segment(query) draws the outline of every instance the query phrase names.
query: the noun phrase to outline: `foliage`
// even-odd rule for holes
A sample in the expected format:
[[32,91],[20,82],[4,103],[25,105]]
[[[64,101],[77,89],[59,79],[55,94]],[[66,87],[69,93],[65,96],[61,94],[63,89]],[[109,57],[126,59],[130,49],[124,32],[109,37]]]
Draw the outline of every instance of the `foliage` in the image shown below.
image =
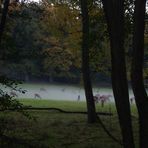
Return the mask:
[[[2,45],[4,50],[4,57],[2,62],[1,60],[1,65],[2,73],[5,74],[10,75],[14,78],[22,80],[29,81],[36,77],[39,79],[49,77],[53,79],[57,77],[65,79],[64,77],[67,77],[69,82],[70,81],[75,79],[80,80],[81,58],[81,51],[80,47],[81,41],[81,14],[78,8],[78,3],[73,1],[70,3],[65,1],[55,2],[53,1],[49,2],[45,1],[40,3],[21,3],[16,6],[11,7],[9,12],[9,16],[7,26],[7,32],[5,32]],[[108,59],[110,59],[108,44],[108,41],[106,33],[106,27],[105,23],[102,9],[94,5],[91,9],[90,13],[91,17],[91,38],[90,42],[92,46],[90,55],[91,63],[91,67],[92,71],[96,73],[100,72],[106,73],[106,70],[110,69],[110,64]],[[62,53],[63,58],[55,58],[55,54],[59,52],[59,49]],[[107,60],[109,62],[104,62]]]
[[27,117],[31,119],[32,118],[34,118],[30,116],[28,112],[22,110],[24,109],[22,108],[26,107],[15,98],[14,99],[14,95],[8,94],[10,93],[6,91],[6,88],[8,88],[16,92],[17,91],[21,93],[25,93],[25,90],[23,90],[17,86],[18,84],[19,83],[15,80],[10,79],[5,76],[1,75],[0,78],[0,86],[1,84],[0,93],[0,112],[3,112],[3,116],[0,116],[0,136],[2,136],[7,129],[6,124],[7,121],[10,125],[10,122],[5,115],[6,115],[6,111],[10,110],[15,111],[16,111]]
[[81,36],[80,27],[80,21],[77,17],[79,12],[77,10],[71,9],[70,9],[68,5],[64,4],[59,5],[59,4],[52,5],[48,4],[46,4],[46,8],[44,14],[44,18],[42,18],[41,26],[43,31],[43,35],[42,38],[45,48],[43,51],[45,55],[44,66],[46,72],[50,74],[51,76],[54,71],[54,75],[58,76],[67,74],[71,76],[73,75],[70,71],[73,67],[79,68],[80,66],[80,40]]
[[[28,81],[33,81],[37,79],[42,81],[48,81],[52,76],[52,80],[59,80],[61,79],[75,82],[76,83],[80,81],[81,77],[81,45],[80,47],[82,34],[81,31],[81,13],[79,7],[79,3],[77,0],[65,1],[66,0],[60,1],[51,0],[49,1],[43,1],[39,3],[14,3],[9,6],[9,12],[7,21],[6,28],[2,42],[3,53],[3,57],[1,61],[0,60],[1,73],[11,76],[15,79],[23,80]],[[110,55],[109,41],[108,36],[107,29],[101,2],[99,1],[93,1],[93,4],[89,6],[90,24],[90,60],[91,64],[90,66],[92,75],[96,80],[96,76],[100,73],[109,77],[111,68],[110,63],[111,60]],[[128,75],[130,71],[130,65],[132,49],[131,48],[132,43],[131,40],[131,36],[133,20],[132,18],[133,14],[133,3],[127,0],[125,3],[125,37],[126,39],[125,44],[127,60]],[[60,50],[63,58],[56,57],[55,56]],[[147,76],[147,70],[145,70],[145,76]]]

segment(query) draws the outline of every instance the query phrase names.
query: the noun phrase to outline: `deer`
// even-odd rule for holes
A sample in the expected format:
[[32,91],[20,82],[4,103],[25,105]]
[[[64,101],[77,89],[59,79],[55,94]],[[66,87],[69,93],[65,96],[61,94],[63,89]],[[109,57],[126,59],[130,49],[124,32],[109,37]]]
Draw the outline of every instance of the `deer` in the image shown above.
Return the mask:
[[105,102],[110,101],[110,99],[109,98],[113,96],[111,95],[102,95],[100,96],[98,101],[102,102],[101,103],[101,107],[104,107]]
[[41,96],[37,93],[35,93],[34,96],[35,100],[37,98],[41,99]]
[[98,103],[100,96],[100,94],[95,94],[97,95],[93,96],[94,102],[97,103]]
[[41,89],[40,87],[40,91],[46,91],[46,89],[42,87]]
[[18,97],[19,96],[15,93],[17,92],[11,91],[10,94],[10,96],[14,97]]
[[80,101],[80,95],[78,95],[77,101]]
[[130,104],[133,104],[133,102],[135,98],[134,96],[132,97],[130,97]]
[[63,88],[60,90],[64,92],[65,90],[65,88]]

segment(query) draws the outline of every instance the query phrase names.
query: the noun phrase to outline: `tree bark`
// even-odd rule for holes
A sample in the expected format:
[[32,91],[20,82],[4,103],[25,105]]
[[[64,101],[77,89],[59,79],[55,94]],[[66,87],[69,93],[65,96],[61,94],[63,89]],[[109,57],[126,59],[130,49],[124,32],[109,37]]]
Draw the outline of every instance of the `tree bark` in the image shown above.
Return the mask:
[[139,116],[139,125],[140,139],[140,148],[148,148],[148,99],[146,91],[144,87],[143,76],[143,70],[144,52],[144,40],[145,18],[145,10],[146,0],[136,0],[135,3],[134,22],[133,44],[133,56],[132,61],[131,78],[132,86],[134,94]]
[[4,3],[4,7],[2,11],[2,13],[0,25],[0,44],[1,42],[2,36],[4,29],[6,21],[6,17],[8,12],[8,8],[10,0],[5,0]]
[[88,122],[91,123],[97,122],[97,118],[96,113],[95,106],[93,98],[92,87],[90,77],[89,60],[89,20],[88,9],[88,5],[87,0],[81,0],[81,4],[82,20],[82,69],[84,85],[85,92],[87,105],[88,118]]
[[111,53],[112,75],[112,84],[115,101],[117,110],[118,113],[120,126],[123,139],[123,144],[124,148],[135,148],[134,144],[132,127],[131,120],[131,114],[129,100],[128,86],[127,82],[126,69],[125,61],[124,44],[124,0],[103,0],[103,4],[105,13],[107,19],[107,23],[109,32],[110,39]]

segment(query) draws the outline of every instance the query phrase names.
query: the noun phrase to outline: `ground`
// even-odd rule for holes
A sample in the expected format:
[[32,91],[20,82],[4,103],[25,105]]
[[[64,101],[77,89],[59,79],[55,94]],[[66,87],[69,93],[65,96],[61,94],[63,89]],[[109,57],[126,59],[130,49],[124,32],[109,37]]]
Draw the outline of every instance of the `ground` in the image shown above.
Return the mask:
[[[27,148],[31,145],[37,148],[40,147],[45,148],[43,147],[54,148],[120,148],[122,147],[107,136],[107,135],[99,124],[100,123],[92,124],[87,124],[87,116],[83,114],[69,114],[61,113],[57,111],[41,111],[35,110],[37,111],[28,111],[32,118],[33,119],[29,119],[23,116],[22,114],[14,112],[9,112],[1,113],[1,117],[4,116],[7,118],[7,126],[5,131],[5,135],[19,139],[23,140],[27,144],[11,144],[11,148],[13,147],[18,148]],[[86,111],[86,106],[85,102],[67,101],[40,100],[22,99],[21,102],[26,105],[31,105],[35,107],[55,107],[60,108],[64,110],[71,111]],[[109,112],[113,113],[113,116],[100,116],[106,126],[115,137],[119,139],[121,138],[119,128],[116,111],[114,105],[115,104],[106,104],[104,108],[99,105],[96,106],[98,111]],[[135,107],[136,106],[132,105],[133,122],[135,134],[135,138],[137,139],[137,120]],[[8,144],[4,144],[5,147],[10,145]]]

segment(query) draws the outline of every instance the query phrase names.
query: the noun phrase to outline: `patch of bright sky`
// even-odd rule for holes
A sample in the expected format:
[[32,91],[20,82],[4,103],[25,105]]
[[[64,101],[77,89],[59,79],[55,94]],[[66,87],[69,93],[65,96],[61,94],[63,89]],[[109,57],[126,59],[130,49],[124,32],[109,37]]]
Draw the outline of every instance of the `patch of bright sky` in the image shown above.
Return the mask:
[[41,0],[32,0],[35,2],[39,2]]
[[[43,0],[26,0],[26,2],[37,2],[38,3],[42,1]],[[54,6],[53,2],[52,4],[51,2],[51,6]]]
[[41,0],[25,0],[28,2],[35,2],[39,3]]

